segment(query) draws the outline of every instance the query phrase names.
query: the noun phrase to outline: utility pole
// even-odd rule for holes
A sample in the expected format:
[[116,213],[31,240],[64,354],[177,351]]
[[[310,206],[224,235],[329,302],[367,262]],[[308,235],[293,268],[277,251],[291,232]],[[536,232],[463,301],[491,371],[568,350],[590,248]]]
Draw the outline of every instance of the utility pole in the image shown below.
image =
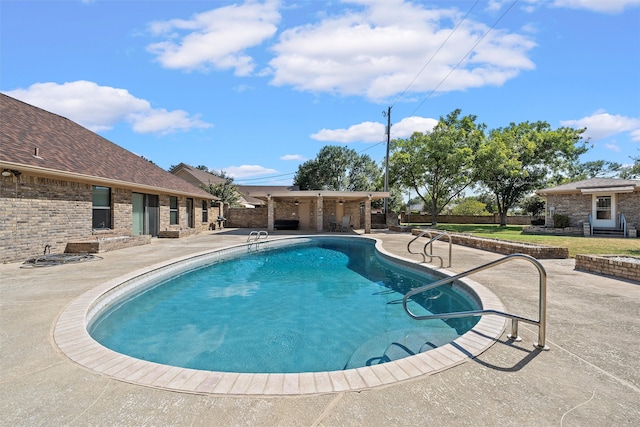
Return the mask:
[[[391,119],[391,106],[389,106],[387,111],[382,113],[387,119],[386,133],[387,139],[386,151],[385,164],[385,175],[384,190],[385,192],[389,191],[389,163],[390,141]],[[388,212],[388,198],[384,198],[384,210],[385,216]]]

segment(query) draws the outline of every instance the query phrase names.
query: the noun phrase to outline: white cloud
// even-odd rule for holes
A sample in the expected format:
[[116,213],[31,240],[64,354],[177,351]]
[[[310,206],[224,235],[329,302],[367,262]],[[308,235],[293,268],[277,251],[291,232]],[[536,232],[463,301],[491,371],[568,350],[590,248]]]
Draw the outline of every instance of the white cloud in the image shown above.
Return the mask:
[[[359,142],[380,142],[386,140],[385,131],[386,125],[381,123],[367,121],[359,124],[353,125],[346,129],[324,129],[310,136],[313,139],[321,141],[346,143]],[[402,119],[398,124],[392,124],[391,133],[391,138],[405,138],[410,136],[415,132],[420,132],[424,133],[432,130],[438,120],[416,116],[413,116]]]
[[384,140],[385,130],[385,125],[379,123],[367,121],[362,123],[350,126],[348,129],[323,129],[316,133],[311,135],[311,138],[320,141],[327,141],[344,143],[359,142],[379,142]]
[[392,126],[391,134],[392,138],[406,138],[411,136],[415,132],[419,132],[424,133],[432,131],[435,126],[438,122],[438,120],[431,118],[427,118],[416,116],[412,116],[402,119],[399,123]]
[[277,86],[290,85],[301,91],[320,92],[364,96],[371,100],[378,101],[402,92],[447,38],[451,35],[445,46],[432,60],[426,70],[417,77],[410,88],[410,92],[421,93],[433,90],[444,91],[462,90],[489,85],[499,86],[524,70],[531,70],[535,65],[526,55],[536,44],[526,36],[495,29],[491,31],[468,58],[449,76],[456,65],[490,28],[484,24],[467,19],[452,35],[453,28],[462,18],[462,13],[453,9],[428,9],[418,4],[395,0],[363,2],[361,10],[352,10],[340,16],[330,16],[315,24],[309,24],[285,30],[273,49],[276,55],[269,64],[273,74],[272,84]]
[[623,12],[625,9],[640,5],[640,0],[554,0],[553,6],[558,7],[576,9],[584,9],[595,12],[611,13],[612,14]]
[[150,30],[154,35],[164,37],[164,40],[147,46],[147,50],[156,55],[157,60],[166,68],[192,70],[197,69],[206,70],[212,67],[219,69],[234,69],[236,75],[243,76],[251,74],[255,66],[254,59],[245,53],[247,49],[259,45],[276,33],[280,15],[277,9],[279,2],[269,1],[262,3],[248,1],[243,4],[226,6],[194,15],[188,20],[178,19],[150,23]]
[[188,113],[182,110],[168,111],[164,109],[155,109],[141,113],[134,113],[129,116],[129,121],[132,122],[132,129],[138,133],[157,133],[166,134],[178,131],[186,131],[197,128],[209,128],[211,125],[201,121],[198,117],[189,117]]
[[605,148],[612,151],[619,152],[621,151],[620,147],[618,145],[610,143],[606,143],[605,145],[604,143]]
[[117,123],[125,121],[131,123],[133,130],[138,133],[168,133],[176,131],[186,131],[196,128],[207,128],[212,126],[181,110],[168,111],[164,109],[152,108],[148,101],[133,96],[127,90],[104,86],[100,86],[93,82],[80,80],[61,84],[52,82],[42,83],[36,83],[25,89],[18,89],[4,92],[8,95],[67,118],[95,132],[108,130],[114,127]]
[[286,154],[282,156],[281,155],[280,160],[287,161],[301,161],[305,160],[304,156],[303,156],[299,154]]
[[223,170],[230,176],[237,179],[269,174],[273,174],[278,172],[277,170],[263,167],[258,165],[243,165],[239,166],[229,166]]
[[640,118],[635,118],[618,115],[612,115],[603,110],[598,110],[590,116],[575,120],[565,120],[560,122],[562,126],[567,126],[577,128],[587,128],[583,136],[589,138],[595,141],[601,140],[620,133],[630,132],[633,141],[640,141]]

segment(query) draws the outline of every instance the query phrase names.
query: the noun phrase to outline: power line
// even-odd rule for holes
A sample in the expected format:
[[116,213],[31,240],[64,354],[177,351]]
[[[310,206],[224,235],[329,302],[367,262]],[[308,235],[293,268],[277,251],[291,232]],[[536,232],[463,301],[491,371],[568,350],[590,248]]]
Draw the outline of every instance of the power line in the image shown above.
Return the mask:
[[421,69],[409,84],[404,90],[396,99],[390,106],[393,106],[405,95],[408,90],[426,68],[457,30],[460,26],[466,19],[474,8],[478,4],[479,0],[476,1],[471,7],[466,14],[462,19],[454,28],[447,37],[438,48],[432,55]]
[[511,4],[505,11],[492,25],[489,29],[473,46],[460,60],[451,70],[413,111],[410,116],[414,114],[435,92],[458,67],[475,49],[484,39],[495,27],[513,7],[517,2],[517,0],[514,0]]

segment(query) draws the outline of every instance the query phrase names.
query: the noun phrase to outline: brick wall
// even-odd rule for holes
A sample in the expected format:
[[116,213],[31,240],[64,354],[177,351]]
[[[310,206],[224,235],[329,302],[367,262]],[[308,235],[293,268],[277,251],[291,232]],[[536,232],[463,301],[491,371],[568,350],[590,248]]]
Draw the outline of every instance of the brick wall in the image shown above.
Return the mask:
[[640,262],[624,261],[625,256],[609,255],[587,255],[577,254],[575,268],[581,270],[605,275],[633,281],[640,282]]
[[636,229],[640,229],[640,192],[634,192],[632,193],[622,193],[617,195],[618,207],[618,212],[624,214],[628,224],[635,227]]
[[[50,245],[50,253],[63,253],[68,242],[90,240],[105,236],[127,236],[132,234],[132,191],[124,188],[112,188],[111,207],[112,229],[107,231],[92,231],[92,185],[88,184],[21,174],[19,177],[0,177],[0,262],[19,261],[44,253],[45,245]],[[198,232],[208,229],[208,222],[202,223],[202,199],[194,199],[194,230]],[[160,230],[169,225],[169,195],[160,195]],[[186,197],[180,197],[180,222],[176,229],[187,228],[186,215]]]
[[[450,233],[452,243],[506,255],[511,254],[520,253],[529,255],[537,259],[565,259],[569,257],[569,253],[568,248],[529,244],[492,239],[481,238],[452,233]],[[418,235],[425,230],[419,229],[412,229],[412,235]],[[445,238],[440,241],[447,242]]]
[[[440,223],[467,224],[500,224],[500,217],[497,213],[492,215],[438,215],[436,220]],[[531,225],[531,216],[507,216],[507,225]],[[431,214],[412,214],[410,216],[411,223],[431,223]],[[400,222],[408,222],[408,217],[406,213],[402,212],[400,215]]]
[[17,180],[13,177],[1,177],[0,182],[0,262],[13,261],[43,254],[45,245],[50,245],[51,253],[63,253],[68,239],[82,238],[92,234],[92,200],[91,185],[37,177],[22,174]]
[[[559,214],[568,216],[570,220],[569,227],[579,227],[581,223],[588,223],[590,214],[592,210],[592,195],[573,194],[569,195],[546,195],[546,225],[550,227],[554,227],[553,214]],[[554,210],[551,209],[553,206]]]

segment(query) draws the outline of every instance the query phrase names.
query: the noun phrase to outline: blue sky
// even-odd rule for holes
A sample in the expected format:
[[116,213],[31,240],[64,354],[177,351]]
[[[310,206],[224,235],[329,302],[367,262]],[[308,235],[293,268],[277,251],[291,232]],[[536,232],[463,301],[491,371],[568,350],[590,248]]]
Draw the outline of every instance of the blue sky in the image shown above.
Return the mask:
[[382,163],[386,147],[384,111],[391,105],[392,138],[405,138],[415,131],[429,131],[438,118],[458,108],[493,129],[520,122],[543,120],[554,126],[585,127],[594,147],[582,160],[607,160],[627,164],[640,154],[640,0],[404,1],[400,0],[290,1],[73,1],[0,0],[0,92],[69,118],[164,168],[182,162],[226,171],[239,183],[261,185],[290,183],[300,163],[315,157],[323,145],[345,145]]

